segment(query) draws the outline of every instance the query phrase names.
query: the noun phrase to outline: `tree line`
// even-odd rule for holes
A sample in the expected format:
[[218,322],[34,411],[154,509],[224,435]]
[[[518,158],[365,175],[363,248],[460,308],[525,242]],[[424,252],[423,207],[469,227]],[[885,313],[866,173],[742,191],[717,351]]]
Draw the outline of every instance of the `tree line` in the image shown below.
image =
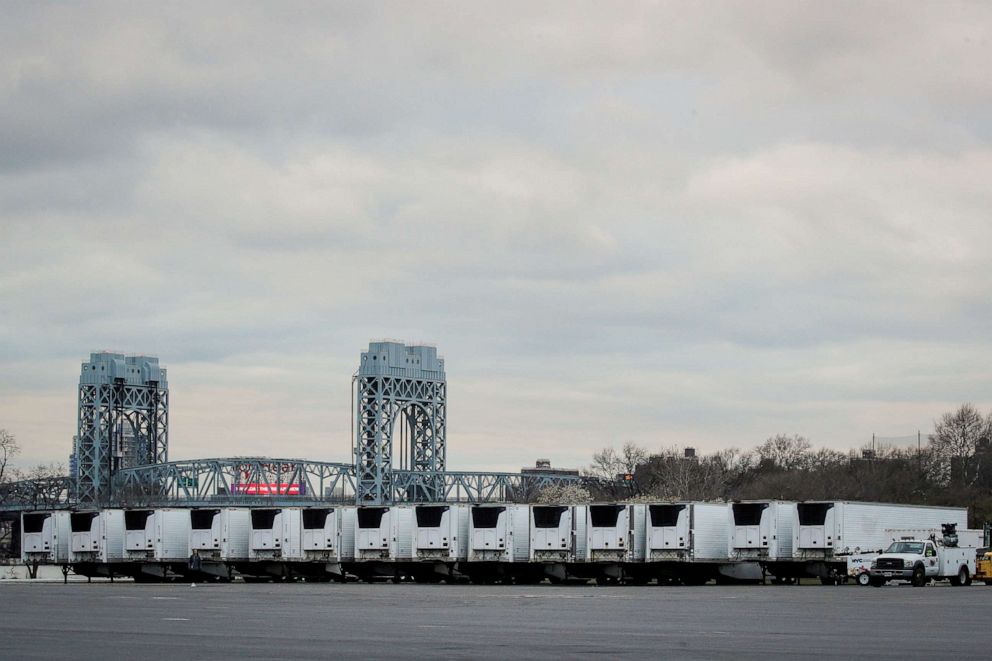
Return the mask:
[[[602,478],[631,478],[638,500],[723,500],[766,499],[799,500],[852,500],[969,507],[970,526],[979,526],[992,519],[992,412],[984,415],[969,403],[936,419],[934,431],[920,448],[882,447],[871,449],[853,449],[847,452],[815,447],[802,435],[775,434],[751,450],[731,448],[700,455],[675,446],[653,453],[632,443],[596,452],[585,474]],[[616,491],[590,494],[594,499],[622,496],[622,487]]]

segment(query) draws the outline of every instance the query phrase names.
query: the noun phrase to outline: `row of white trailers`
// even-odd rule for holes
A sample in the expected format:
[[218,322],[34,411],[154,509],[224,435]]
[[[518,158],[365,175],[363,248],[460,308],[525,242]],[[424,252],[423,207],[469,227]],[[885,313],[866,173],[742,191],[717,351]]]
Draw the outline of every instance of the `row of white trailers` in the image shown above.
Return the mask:
[[58,564],[88,576],[131,576],[140,581],[178,577],[209,578],[344,580],[350,575],[367,581],[383,577],[431,582],[450,580],[519,582],[589,580],[605,582],[700,584],[710,580],[790,580],[808,575],[832,582],[846,577],[849,556],[884,549],[903,530],[939,532],[942,524],[953,523],[961,530],[967,525],[967,509],[852,502],[749,501],[728,503],[700,502],[641,504],[543,505],[503,504],[428,504],[387,506],[116,509],[30,512],[22,515],[22,561],[29,564]]

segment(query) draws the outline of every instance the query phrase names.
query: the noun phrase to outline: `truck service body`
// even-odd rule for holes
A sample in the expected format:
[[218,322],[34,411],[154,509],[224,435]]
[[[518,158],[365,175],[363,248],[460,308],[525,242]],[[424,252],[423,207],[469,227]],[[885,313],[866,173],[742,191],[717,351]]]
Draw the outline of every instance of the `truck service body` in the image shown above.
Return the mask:
[[870,583],[878,588],[891,580],[909,581],[916,587],[920,587],[932,580],[948,580],[954,585],[969,585],[976,571],[976,548],[945,545],[934,539],[913,539],[893,542],[886,551],[875,558],[870,571]]

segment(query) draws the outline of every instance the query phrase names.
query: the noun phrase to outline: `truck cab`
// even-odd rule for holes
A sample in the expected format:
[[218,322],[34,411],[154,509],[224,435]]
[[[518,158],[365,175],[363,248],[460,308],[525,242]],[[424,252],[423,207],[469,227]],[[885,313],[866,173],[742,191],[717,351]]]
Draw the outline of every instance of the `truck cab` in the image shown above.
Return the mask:
[[891,580],[910,581],[914,587],[921,587],[932,580],[949,580],[952,585],[969,585],[975,572],[975,549],[947,545],[939,543],[934,539],[906,539],[893,541],[886,551],[875,558],[870,569],[870,584],[879,587]]

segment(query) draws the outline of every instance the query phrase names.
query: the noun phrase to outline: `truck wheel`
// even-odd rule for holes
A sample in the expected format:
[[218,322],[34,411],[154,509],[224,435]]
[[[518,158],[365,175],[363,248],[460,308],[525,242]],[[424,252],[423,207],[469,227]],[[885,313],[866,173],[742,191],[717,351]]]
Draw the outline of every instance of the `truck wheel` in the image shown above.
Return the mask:
[[886,581],[884,578],[869,577],[869,584],[874,587],[881,587],[885,585]]
[[867,586],[871,583],[871,579],[870,574],[866,572],[861,572],[857,577],[857,581],[858,585],[863,586]]
[[959,570],[956,576],[951,578],[950,581],[953,586],[965,586],[970,585],[971,579],[967,567],[962,566]]
[[913,587],[923,587],[926,583],[926,577],[925,570],[922,565],[917,565],[914,569],[912,577],[912,583]]

